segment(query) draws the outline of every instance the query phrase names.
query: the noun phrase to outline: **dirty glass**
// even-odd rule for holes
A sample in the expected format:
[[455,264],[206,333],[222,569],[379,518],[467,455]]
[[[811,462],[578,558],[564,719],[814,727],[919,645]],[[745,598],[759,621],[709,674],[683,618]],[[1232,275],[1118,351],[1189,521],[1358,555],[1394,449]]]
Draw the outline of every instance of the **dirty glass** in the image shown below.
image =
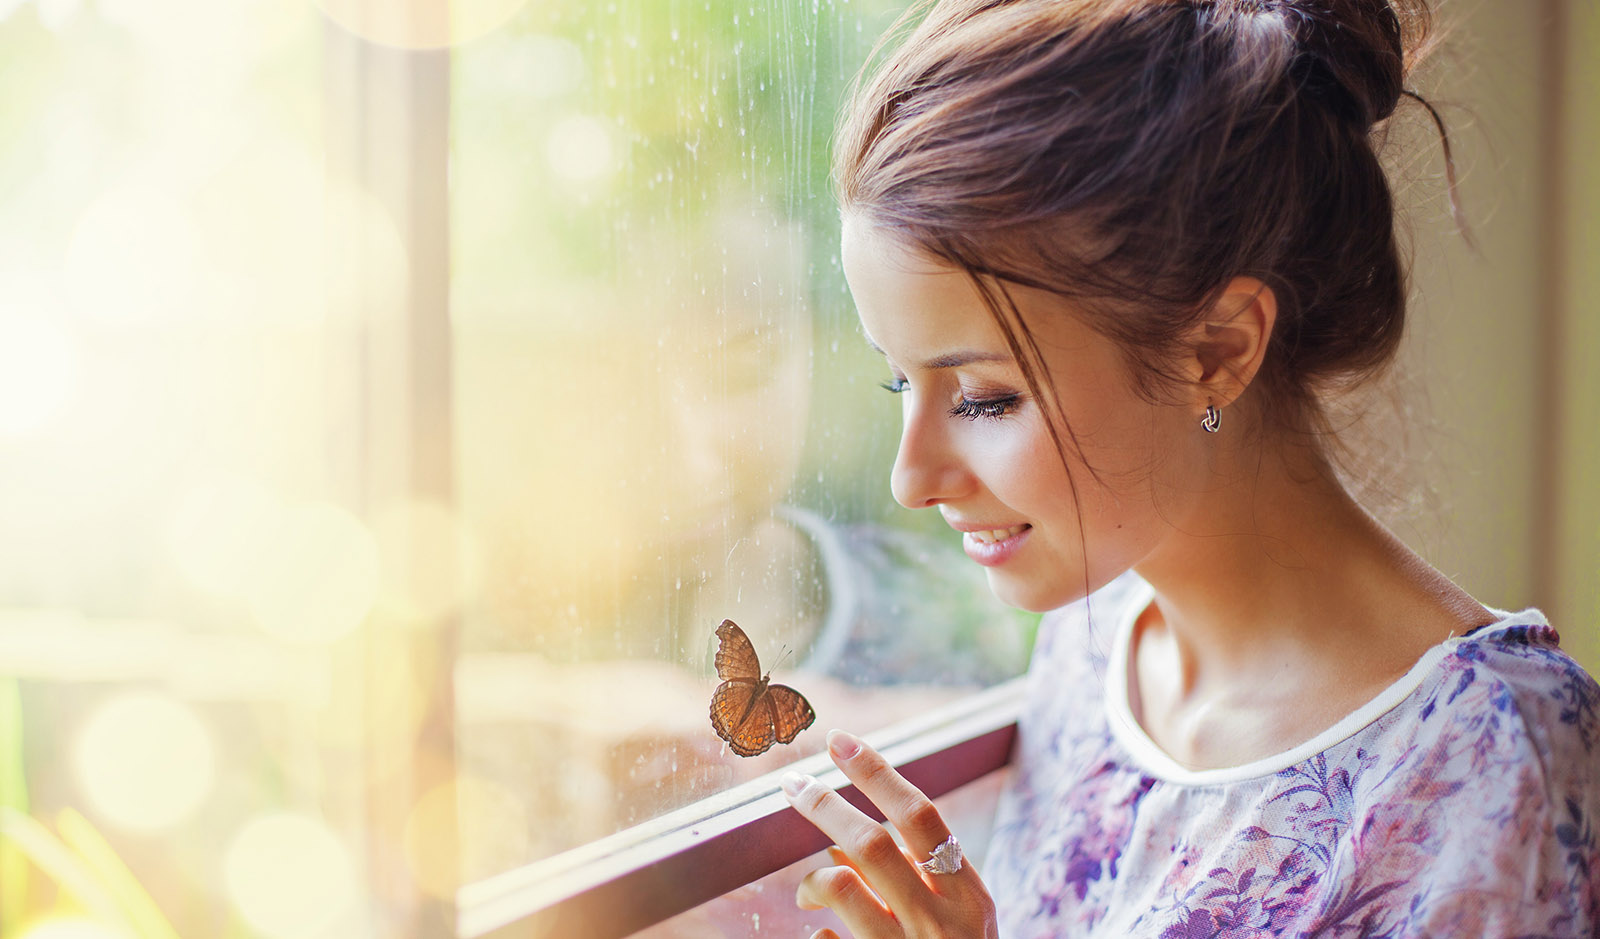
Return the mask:
[[[456,683],[464,877],[471,881],[602,837],[818,750],[829,726],[866,732],[1021,671],[1033,623],[997,604],[942,522],[894,507],[886,483],[898,435],[898,403],[878,388],[887,371],[862,340],[838,264],[838,212],[827,185],[831,133],[851,77],[904,5],[896,0],[770,0],[730,3],[679,0],[550,0],[525,6],[496,31],[455,50],[452,96],[452,335],[460,512],[473,541],[475,589],[463,615]],[[732,753],[710,726],[715,629],[727,617],[743,627],[772,678],[807,695],[818,717],[795,741],[745,759]]]

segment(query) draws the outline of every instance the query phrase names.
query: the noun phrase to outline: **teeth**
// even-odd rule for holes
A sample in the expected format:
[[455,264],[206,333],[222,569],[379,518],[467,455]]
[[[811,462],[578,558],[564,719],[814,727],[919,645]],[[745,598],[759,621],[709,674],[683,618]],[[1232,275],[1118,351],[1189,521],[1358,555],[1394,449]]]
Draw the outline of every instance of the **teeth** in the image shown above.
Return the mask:
[[1005,529],[967,532],[967,536],[978,542],[990,544],[1005,540],[1022,532],[1028,526],[1020,525]]

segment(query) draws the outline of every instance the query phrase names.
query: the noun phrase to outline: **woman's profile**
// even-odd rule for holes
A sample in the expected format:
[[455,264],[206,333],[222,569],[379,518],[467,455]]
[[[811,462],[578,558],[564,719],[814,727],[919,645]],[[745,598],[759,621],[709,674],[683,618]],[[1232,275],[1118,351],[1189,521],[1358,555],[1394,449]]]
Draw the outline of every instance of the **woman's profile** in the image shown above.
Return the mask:
[[1404,331],[1407,274],[1395,233],[1394,199],[1373,142],[1400,105],[1427,106],[1407,83],[1430,26],[1425,3],[1375,0],[945,0],[916,8],[909,33],[860,84],[840,126],[833,170],[843,218],[843,264],[867,339],[883,354],[905,421],[890,486],[903,506],[939,511],[1004,602],[1047,614],[1033,658],[1013,771],[981,876],[932,804],[848,732],[828,736],[833,759],[899,830],[906,845],[811,778],[785,777],[792,804],[837,843],[834,864],[806,875],[800,905],[832,908],[857,936],[1594,936],[1600,927],[1600,692],[1539,611],[1506,612],[1471,597],[1390,533],[1345,487],[1331,407],[1391,364]]

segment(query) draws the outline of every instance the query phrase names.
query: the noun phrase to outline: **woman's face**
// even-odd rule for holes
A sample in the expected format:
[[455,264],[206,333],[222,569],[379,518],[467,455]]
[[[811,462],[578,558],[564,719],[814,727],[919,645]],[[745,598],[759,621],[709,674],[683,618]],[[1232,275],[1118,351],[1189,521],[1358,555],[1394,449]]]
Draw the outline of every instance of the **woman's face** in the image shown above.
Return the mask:
[[1000,330],[965,274],[913,250],[859,217],[847,217],[843,240],[843,265],[868,339],[884,354],[903,407],[903,431],[890,483],[896,500],[910,508],[935,507],[962,536],[967,555],[986,568],[992,589],[1004,602],[1033,611],[1052,609],[1083,596],[1149,556],[1203,495],[1182,468],[1206,466],[1200,431],[1185,406],[1154,404],[1135,394],[1119,349],[1068,312],[1062,300],[1047,292],[1008,285],[1054,382],[1059,407],[1070,427],[1065,464]]

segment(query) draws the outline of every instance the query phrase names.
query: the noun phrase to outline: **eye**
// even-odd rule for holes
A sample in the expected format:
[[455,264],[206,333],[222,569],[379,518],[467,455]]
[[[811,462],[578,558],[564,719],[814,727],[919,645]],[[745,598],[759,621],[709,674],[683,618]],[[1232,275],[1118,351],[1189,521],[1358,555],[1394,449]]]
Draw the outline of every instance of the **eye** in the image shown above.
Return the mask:
[[900,394],[907,390],[910,385],[906,378],[895,377],[888,381],[880,383],[880,387],[893,394]]
[[975,420],[980,418],[999,419],[1014,411],[1020,402],[1020,395],[1008,395],[996,398],[975,400],[963,397],[949,412],[951,416]]

